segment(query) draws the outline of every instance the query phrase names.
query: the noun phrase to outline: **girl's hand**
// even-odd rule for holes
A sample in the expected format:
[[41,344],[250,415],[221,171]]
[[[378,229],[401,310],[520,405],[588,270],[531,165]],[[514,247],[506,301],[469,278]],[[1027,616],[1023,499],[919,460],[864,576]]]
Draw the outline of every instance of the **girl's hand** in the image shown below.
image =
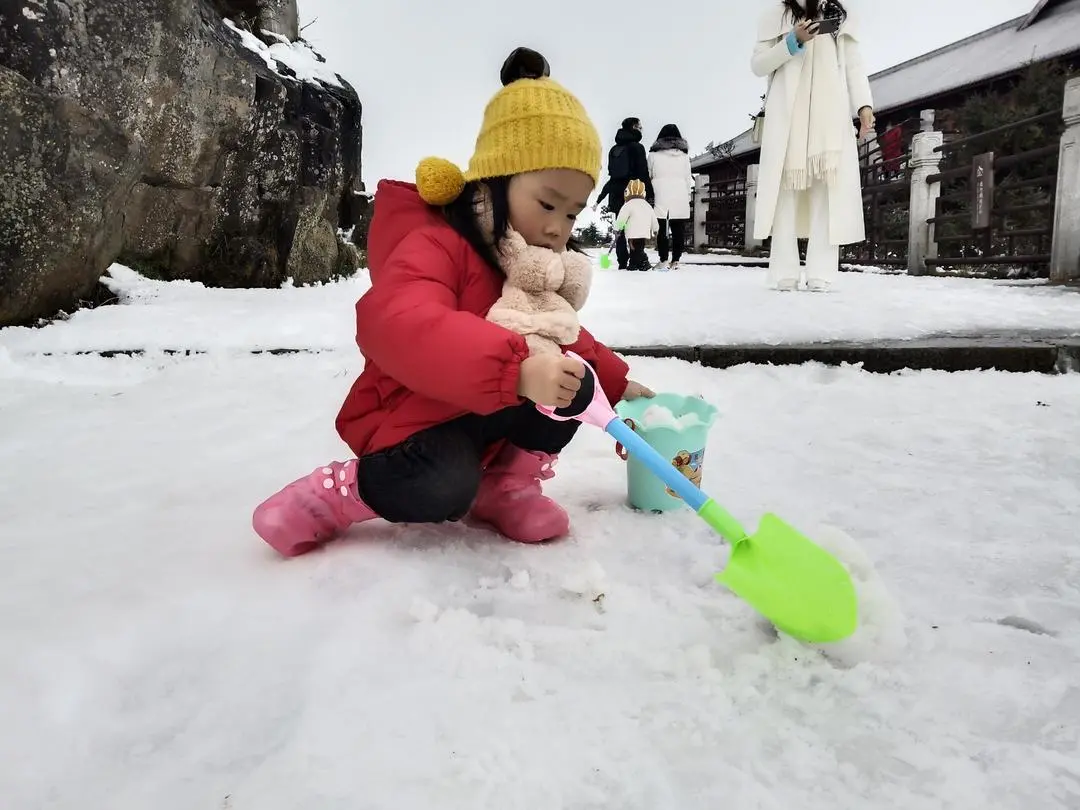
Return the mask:
[[817,33],[817,21],[806,19],[795,26],[795,31],[796,37],[801,44],[805,44],[814,38]]
[[623,401],[630,401],[642,398],[652,398],[656,395],[652,390],[632,380],[630,380],[622,397]]
[[873,133],[875,129],[876,121],[873,110],[868,105],[859,110],[860,126],[859,135],[860,139],[866,139],[869,135]]
[[581,380],[586,373],[585,366],[575,359],[558,354],[540,354],[532,355],[521,363],[518,390],[519,395],[537,404],[553,408],[564,408],[570,405],[581,386]]

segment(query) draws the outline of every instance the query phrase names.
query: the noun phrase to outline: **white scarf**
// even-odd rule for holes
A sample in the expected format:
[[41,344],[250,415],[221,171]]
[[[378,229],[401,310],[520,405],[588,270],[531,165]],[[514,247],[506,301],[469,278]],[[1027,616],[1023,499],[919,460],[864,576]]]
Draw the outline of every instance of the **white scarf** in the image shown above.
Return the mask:
[[782,183],[785,189],[802,190],[809,188],[814,181],[822,180],[831,186],[835,182],[843,151],[843,138],[852,136],[851,125],[845,105],[836,41],[832,35],[822,34],[805,44],[799,84],[793,108]]

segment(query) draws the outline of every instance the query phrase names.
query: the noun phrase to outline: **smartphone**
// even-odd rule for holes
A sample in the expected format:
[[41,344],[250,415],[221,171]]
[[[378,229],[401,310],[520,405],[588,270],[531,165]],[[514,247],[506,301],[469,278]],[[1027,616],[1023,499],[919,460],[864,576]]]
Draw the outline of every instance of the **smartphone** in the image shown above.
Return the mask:
[[833,17],[824,19],[815,23],[814,30],[815,34],[831,34],[837,32],[842,23],[842,18],[838,17]]

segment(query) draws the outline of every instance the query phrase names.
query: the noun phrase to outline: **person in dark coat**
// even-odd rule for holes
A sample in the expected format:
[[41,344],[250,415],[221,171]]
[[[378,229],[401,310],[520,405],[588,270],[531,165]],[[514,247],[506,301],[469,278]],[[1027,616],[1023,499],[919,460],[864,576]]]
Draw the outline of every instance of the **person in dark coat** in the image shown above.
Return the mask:
[[[633,117],[625,118],[615,138],[615,145],[609,150],[608,157],[609,179],[600,191],[598,198],[598,203],[607,198],[607,209],[617,216],[623,204],[626,186],[633,179],[641,180],[645,185],[647,202],[652,206],[655,200],[646,151],[642,143],[642,126],[639,118]],[[629,248],[624,235],[619,233],[615,246],[619,269],[627,269],[629,260]]]

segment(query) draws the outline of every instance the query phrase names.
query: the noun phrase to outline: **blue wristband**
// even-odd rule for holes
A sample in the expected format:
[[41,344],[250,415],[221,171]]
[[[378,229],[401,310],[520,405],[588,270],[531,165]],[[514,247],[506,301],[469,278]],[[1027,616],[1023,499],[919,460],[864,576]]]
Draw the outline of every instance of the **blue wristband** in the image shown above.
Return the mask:
[[786,37],[786,43],[790,55],[794,55],[804,49],[804,45],[798,41],[795,30],[793,28]]

